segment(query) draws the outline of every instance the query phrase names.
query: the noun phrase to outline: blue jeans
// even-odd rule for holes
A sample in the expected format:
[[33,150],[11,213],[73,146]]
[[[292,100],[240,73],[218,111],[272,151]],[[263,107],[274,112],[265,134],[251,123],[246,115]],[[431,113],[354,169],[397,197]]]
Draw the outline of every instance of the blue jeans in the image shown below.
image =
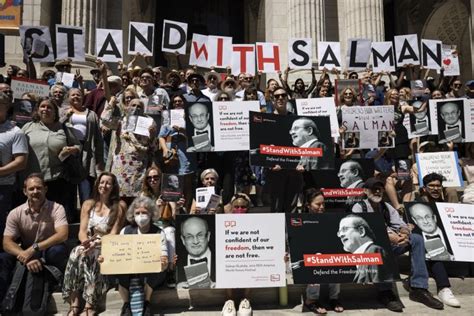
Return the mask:
[[12,198],[14,185],[0,185],[0,251],[3,251],[3,233],[5,228],[6,220],[8,213],[11,211],[13,204]]

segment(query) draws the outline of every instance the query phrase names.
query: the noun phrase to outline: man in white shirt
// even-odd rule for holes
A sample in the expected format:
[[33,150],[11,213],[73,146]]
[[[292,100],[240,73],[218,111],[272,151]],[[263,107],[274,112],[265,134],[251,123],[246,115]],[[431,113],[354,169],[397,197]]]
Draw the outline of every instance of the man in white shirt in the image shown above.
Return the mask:
[[206,81],[206,89],[201,90],[204,95],[208,97],[212,102],[219,91],[218,88],[219,81],[218,76],[218,74],[214,72],[211,72],[207,74]]

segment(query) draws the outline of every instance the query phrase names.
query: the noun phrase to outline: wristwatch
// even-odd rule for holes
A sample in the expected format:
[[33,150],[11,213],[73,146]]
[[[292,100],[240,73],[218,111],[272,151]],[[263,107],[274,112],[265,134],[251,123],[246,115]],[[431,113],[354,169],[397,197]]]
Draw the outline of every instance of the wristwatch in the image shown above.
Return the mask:
[[32,247],[36,252],[40,252],[41,251],[39,247],[39,245],[36,241],[35,243],[33,243]]

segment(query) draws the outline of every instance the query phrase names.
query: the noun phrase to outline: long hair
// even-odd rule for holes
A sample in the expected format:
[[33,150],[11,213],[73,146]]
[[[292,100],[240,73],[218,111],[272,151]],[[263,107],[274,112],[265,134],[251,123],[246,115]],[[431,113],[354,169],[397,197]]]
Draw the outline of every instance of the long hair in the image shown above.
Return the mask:
[[39,122],[40,120],[39,109],[40,105],[44,102],[46,102],[53,107],[54,115],[55,115],[54,122],[58,122],[59,120],[59,109],[54,100],[47,97],[43,98],[42,98],[38,101],[35,112],[32,115],[32,121],[35,122]]
[[339,96],[339,104],[345,104],[344,99],[344,95],[347,90],[350,90],[353,95],[352,96],[352,106],[357,100],[357,93],[354,89],[350,87],[345,87],[341,92]]
[[111,228],[112,227],[120,214],[120,206],[119,185],[116,177],[113,173],[107,172],[102,172],[97,178],[94,184],[92,195],[92,198],[94,201],[96,203],[100,201],[100,194],[98,188],[101,180],[103,176],[108,176],[112,178],[112,189],[109,198],[109,205],[111,205],[110,210],[108,224]]
[[145,177],[142,183],[142,192],[144,196],[151,198],[157,198],[154,193],[152,189],[147,180],[148,174],[149,176],[150,171],[154,170],[157,171],[158,175],[160,178],[160,180],[162,176],[162,172],[160,168],[154,165],[148,168],[145,173]]
[[395,88],[391,88],[393,89],[389,89],[385,94],[384,99],[384,105],[393,105],[390,102],[390,96],[395,90],[398,94],[398,90]]

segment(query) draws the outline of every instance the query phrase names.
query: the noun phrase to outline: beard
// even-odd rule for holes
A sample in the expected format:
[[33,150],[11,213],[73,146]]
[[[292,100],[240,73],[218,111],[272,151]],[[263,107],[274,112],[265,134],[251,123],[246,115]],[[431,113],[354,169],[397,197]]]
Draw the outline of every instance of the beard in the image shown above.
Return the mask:
[[380,203],[382,201],[382,197],[380,196],[375,196],[374,194],[370,193],[371,194],[367,194],[368,199],[372,202],[375,203]]

